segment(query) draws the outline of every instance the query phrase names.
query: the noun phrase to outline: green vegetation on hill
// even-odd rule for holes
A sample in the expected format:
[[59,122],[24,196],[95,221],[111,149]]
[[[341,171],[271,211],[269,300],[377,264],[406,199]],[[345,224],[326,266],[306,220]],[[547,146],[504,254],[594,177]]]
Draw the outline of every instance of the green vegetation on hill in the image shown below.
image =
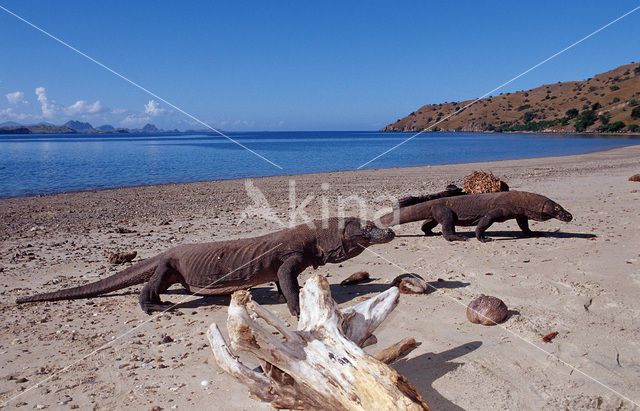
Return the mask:
[[532,132],[637,132],[640,128],[636,123],[640,123],[640,64],[632,63],[582,81],[560,82],[525,91],[506,93],[482,99],[467,107],[473,100],[426,105],[411,113],[406,117],[384,127],[381,131],[461,131]]

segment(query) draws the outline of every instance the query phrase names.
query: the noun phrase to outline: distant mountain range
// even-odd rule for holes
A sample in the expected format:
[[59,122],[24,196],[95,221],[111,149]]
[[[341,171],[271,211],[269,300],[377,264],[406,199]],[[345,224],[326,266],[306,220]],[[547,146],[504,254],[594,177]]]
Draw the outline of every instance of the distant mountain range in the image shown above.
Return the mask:
[[97,133],[101,134],[114,133],[130,133],[147,134],[170,133],[178,133],[178,129],[172,130],[168,130],[158,129],[154,124],[146,124],[143,128],[139,129],[116,128],[108,124],[102,125],[98,127],[94,128],[90,123],[71,120],[62,125],[58,126],[48,123],[41,123],[33,125],[24,125],[13,122],[8,122],[0,123],[0,134],[64,134],[87,133]]
[[558,82],[533,89],[483,98],[466,108],[473,100],[425,105],[401,119],[384,127],[382,131],[402,131],[406,132],[433,131],[461,131],[482,132],[486,131],[507,132],[511,131],[560,132],[640,132],[640,64],[631,63],[582,81]]

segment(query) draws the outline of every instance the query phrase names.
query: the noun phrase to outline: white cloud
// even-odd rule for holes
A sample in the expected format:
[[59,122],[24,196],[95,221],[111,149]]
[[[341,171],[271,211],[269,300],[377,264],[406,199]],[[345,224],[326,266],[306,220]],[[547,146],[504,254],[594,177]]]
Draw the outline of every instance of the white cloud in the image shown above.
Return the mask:
[[4,122],[8,120],[15,121],[32,121],[38,119],[31,114],[25,113],[17,113],[11,108],[6,109],[0,109],[0,121]]
[[135,126],[142,125],[150,121],[150,117],[145,115],[141,113],[130,113],[121,121],[121,125],[124,126],[130,127],[131,126]]
[[100,101],[97,101],[91,104],[90,104],[83,100],[78,100],[77,102],[69,106],[64,108],[64,113],[71,116],[78,115],[94,114],[99,113],[103,111]]
[[171,113],[169,109],[160,108],[159,103],[153,99],[150,99],[144,106],[144,111],[128,111],[117,109],[111,111],[112,114],[126,114],[125,118],[120,121],[120,125],[124,127],[133,127],[142,126],[151,121],[152,119],[162,115]]
[[241,120],[239,119],[233,122],[233,126],[248,127],[254,126],[255,122],[254,120]]
[[35,91],[38,101],[41,105],[42,114],[45,118],[52,119],[57,115],[70,116],[80,116],[96,114],[107,111],[108,109],[102,107],[100,101],[96,101],[93,103],[88,103],[82,99],[69,106],[60,106],[54,101],[49,99],[47,95],[45,87],[38,87]]
[[112,108],[104,107],[100,101],[90,102],[79,100],[70,105],[59,104],[49,96],[45,87],[39,86],[35,90],[39,110],[29,109],[27,113],[19,113],[29,107],[21,103],[26,103],[23,92],[18,91],[5,94],[6,99],[16,107],[0,109],[0,122],[9,120],[16,121],[41,121],[45,120],[57,124],[70,119],[84,119],[84,121],[101,121],[131,128],[137,128],[154,120],[158,121],[161,116],[173,115],[173,110],[162,108],[156,100],[152,99],[143,105],[144,109],[132,111],[119,108]]
[[145,113],[149,114],[150,116],[155,117],[164,114],[166,111],[166,109],[159,108],[159,103],[152,99],[146,104],[145,105]]
[[5,94],[5,96],[9,102],[10,103],[15,105],[16,104],[23,103],[21,104],[26,104],[27,102],[24,98],[24,93],[21,91],[15,91],[17,92],[9,93]]
[[37,97],[38,102],[40,102],[41,106],[42,113],[45,118],[51,118],[55,116],[57,109],[55,102],[50,102],[46,94],[46,89],[43,87],[39,87],[35,89],[35,93]]

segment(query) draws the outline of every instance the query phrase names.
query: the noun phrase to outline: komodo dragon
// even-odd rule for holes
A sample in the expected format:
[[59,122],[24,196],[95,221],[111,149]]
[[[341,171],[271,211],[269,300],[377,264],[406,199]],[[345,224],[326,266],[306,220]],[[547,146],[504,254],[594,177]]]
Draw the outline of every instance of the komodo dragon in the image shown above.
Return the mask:
[[147,313],[166,310],[170,303],[160,301],[159,295],[167,290],[173,284],[180,283],[190,292],[203,295],[226,294],[275,280],[283,294],[292,315],[299,314],[299,284],[296,277],[309,266],[316,268],[327,263],[339,263],[358,255],[369,245],[391,242],[395,235],[391,229],[380,229],[370,222],[354,218],[331,218],[317,221],[253,238],[177,246],[104,279],[87,285],[17,299],[17,303],[85,298],[97,296],[138,284],[146,283],[139,296],[140,307]]
[[425,235],[435,235],[431,230],[438,224],[442,225],[443,236],[447,241],[462,240],[467,238],[455,234],[455,226],[468,226],[477,225],[475,232],[476,238],[483,242],[491,240],[484,236],[485,231],[495,222],[503,222],[510,219],[516,219],[518,225],[525,235],[533,235],[528,225],[528,220],[543,221],[555,218],[561,221],[568,222],[572,220],[572,215],[561,206],[548,198],[539,194],[517,191],[476,194],[470,194],[433,200],[398,209],[381,217],[379,226],[389,226],[422,220],[425,220],[421,228]]

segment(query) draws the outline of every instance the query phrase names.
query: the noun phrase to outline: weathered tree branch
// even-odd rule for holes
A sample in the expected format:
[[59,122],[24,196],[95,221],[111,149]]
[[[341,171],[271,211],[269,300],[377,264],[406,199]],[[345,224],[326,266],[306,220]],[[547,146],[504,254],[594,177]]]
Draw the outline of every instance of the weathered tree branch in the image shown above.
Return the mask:
[[410,352],[418,346],[418,344],[413,337],[409,337],[411,338],[406,338],[393,345],[374,354],[373,357],[382,362],[389,364],[394,361],[398,358]]
[[[277,408],[349,410],[393,410],[397,409],[416,410],[429,410],[420,395],[407,379],[377,359],[365,353],[361,347],[374,341],[373,332],[398,304],[399,290],[394,287],[355,306],[340,310],[331,296],[328,282],[321,275],[315,275],[307,281],[300,294],[300,317],[297,330],[293,331],[275,315],[252,300],[248,291],[238,291],[232,296],[227,323],[231,347],[235,350],[248,351],[257,357],[261,364],[264,374],[249,369],[236,359],[224,340],[216,324],[210,326],[208,336],[216,361],[220,367],[248,387],[252,396]],[[384,360],[392,361],[415,346],[415,342],[402,341],[375,355]],[[271,327],[275,328],[279,335],[274,335]]]

